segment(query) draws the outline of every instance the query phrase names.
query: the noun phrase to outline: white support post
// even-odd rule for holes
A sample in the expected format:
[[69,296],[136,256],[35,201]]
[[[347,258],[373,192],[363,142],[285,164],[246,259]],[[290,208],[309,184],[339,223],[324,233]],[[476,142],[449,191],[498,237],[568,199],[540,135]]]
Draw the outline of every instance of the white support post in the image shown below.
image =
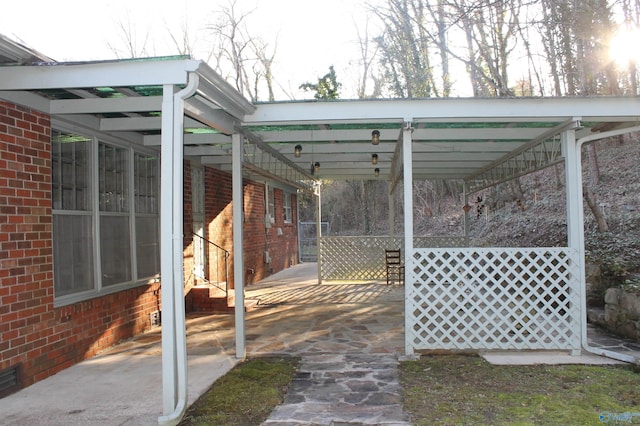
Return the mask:
[[317,233],[316,231],[317,251],[317,268],[318,284],[322,284],[322,277],[321,270],[322,265],[321,254],[322,222],[321,194],[321,182],[317,181],[315,186],[316,190],[316,196],[317,204],[316,217]]
[[[583,226],[584,220],[583,213],[581,151],[576,142],[574,129],[562,131],[561,137],[561,141],[565,159],[566,200],[567,208],[567,225],[568,247],[579,253],[578,277],[579,283],[578,287],[580,304],[579,309],[580,314],[579,319],[581,329],[587,320],[586,309],[585,286],[584,253],[584,230]],[[571,351],[573,355],[580,355],[580,347]]]
[[184,126],[184,100],[194,94],[200,81],[196,74],[190,74],[188,85],[177,93],[174,85],[168,84],[163,86],[161,143],[161,237],[162,317],[162,360],[163,394],[163,415],[158,418],[158,423],[165,426],[178,424],[186,410],[188,398],[187,391],[188,384],[187,373],[186,325],[184,299],[183,236],[183,165],[184,153],[183,148]]
[[173,157],[173,147],[174,85],[164,85],[163,90],[161,142],[161,234],[160,238],[161,250],[161,270],[162,284],[161,288],[162,308],[162,358],[163,408],[163,414],[168,415],[173,411],[178,399],[176,361],[176,334],[173,309],[175,296],[174,288],[173,259],[173,253],[174,221],[172,216],[173,210],[173,179],[175,164]]
[[413,183],[412,160],[412,133],[411,120],[405,120],[402,136],[403,138],[403,163],[404,167],[403,174],[404,186],[403,184],[404,198],[404,248],[405,270],[405,355],[410,356],[414,354],[414,346],[410,337],[412,333],[409,332],[414,324],[409,324],[407,312],[411,310],[409,294],[411,294],[413,287],[414,279],[412,255],[413,249],[414,224],[413,223]]
[[243,226],[244,224],[243,201],[243,177],[242,173],[243,155],[243,138],[241,134],[235,133],[232,136],[232,184],[233,236],[234,272],[235,316],[236,358],[242,359],[246,358],[245,335],[244,284],[245,275],[244,270]]

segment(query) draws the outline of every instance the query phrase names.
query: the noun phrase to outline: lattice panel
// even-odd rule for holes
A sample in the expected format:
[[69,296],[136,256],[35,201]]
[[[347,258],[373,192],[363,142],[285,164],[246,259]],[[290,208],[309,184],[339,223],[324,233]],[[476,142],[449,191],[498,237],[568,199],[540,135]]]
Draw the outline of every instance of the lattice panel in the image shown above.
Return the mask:
[[566,248],[544,248],[474,249],[415,249],[407,272],[408,322],[408,340],[415,349],[461,349],[578,350],[580,346],[580,329],[578,257],[576,251]]
[[[321,273],[322,279],[329,280],[381,280],[386,279],[385,259],[384,254],[384,249],[403,249],[404,237],[397,237],[393,238],[382,236],[372,237],[321,237]],[[414,237],[414,245],[420,247],[466,247],[466,237],[445,237]]]
[[385,259],[384,250],[401,248],[403,238],[377,237],[321,237],[321,273],[322,279],[331,280],[379,280],[386,279]]
[[457,248],[467,247],[467,238],[463,236],[431,236],[427,237],[423,236],[421,237],[414,237],[414,248],[450,248],[459,247]]

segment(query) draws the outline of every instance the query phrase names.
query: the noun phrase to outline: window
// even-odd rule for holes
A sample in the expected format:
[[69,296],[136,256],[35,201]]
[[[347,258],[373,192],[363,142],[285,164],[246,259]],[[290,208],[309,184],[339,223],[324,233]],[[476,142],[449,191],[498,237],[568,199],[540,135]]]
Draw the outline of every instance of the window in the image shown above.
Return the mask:
[[53,208],[54,290],[56,296],[64,296],[89,290],[93,287],[94,276],[93,259],[93,217],[90,209],[89,166],[91,139],[83,137],[54,131],[52,135],[52,204]]
[[134,153],[134,173],[135,179],[134,184],[135,206],[136,252],[136,258],[139,278],[152,277],[160,272],[160,252],[158,208],[159,202],[159,165],[157,157]]
[[133,286],[142,280],[156,276],[159,272],[159,214],[158,210],[159,178],[159,161],[155,156],[133,151],[131,147],[118,146],[90,137],[54,130],[52,134],[52,192],[53,214],[54,281],[56,304],[71,303]]
[[292,223],[292,215],[291,198],[291,194],[287,193],[284,193],[283,199],[284,219],[285,223]]
[[270,216],[273,221],[275,218],[275,206],[274,189],[272,186],[268,185],[268,212],[267,212]]

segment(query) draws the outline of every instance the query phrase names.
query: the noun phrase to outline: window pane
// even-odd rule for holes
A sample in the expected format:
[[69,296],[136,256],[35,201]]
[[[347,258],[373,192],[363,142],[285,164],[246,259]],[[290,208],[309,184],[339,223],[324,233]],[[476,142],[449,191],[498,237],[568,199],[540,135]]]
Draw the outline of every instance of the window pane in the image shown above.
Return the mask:
[[59,215],[53,215],[54,279],[55,296],[59,297],[87,290],[94,289],[92,220],[91,216],[81,216]]
[[290,223],[292,220],[291,198],[291,194],[285,193],[284,196],[283,200],[284,212],[284,221]]
[[52,136],[52,195],[53,209],[76,210],[85,211],[89,209],[89,183],[88,167],[90,139],[82,136],[62,132],[54,130]]
[[160,273],[160,260],[158,226],[158,217],[136,217],[136,247],[138,274],[138,278],[145,278],[154,276]]
[[158,213],[158,158],[135,153],[135,186],[134,190],[135,198],[135,211],[138,213]]
[[128,171],[127,150],[100,143],[99,146],[99,185],[100,207],[100,211],[117,212],[125,212],[129,211],[128,198]]
[[129,218],[125,216],[103,216],[100,217],[100,225],[101,239],[100,243],[101,251],[102,279],[102,285],[106,286],[119,283],[127,282],[132,280],[131,267],[131,255]]

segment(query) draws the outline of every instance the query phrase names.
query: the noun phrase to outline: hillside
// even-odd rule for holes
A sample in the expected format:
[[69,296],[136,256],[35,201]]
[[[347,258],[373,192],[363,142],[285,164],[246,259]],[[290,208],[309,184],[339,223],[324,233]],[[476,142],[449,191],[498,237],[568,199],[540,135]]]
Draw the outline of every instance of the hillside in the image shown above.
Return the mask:
[[[601,209],[609,227],[609,232],[599,232],[593,215],[585,201],[585,244],[588,262],[600,266],[605,285],[617,285],[634,274],[640,272],[640,145],[639,134],[621,141],[617,139],[597,142],[595,147],[600,173],[600,181],[592,189],[598,205]],[[485,191],[481,194],[485,208],[480,216],[476,216],[476,203],[469,203],[473,206],[470,230],[471,244],[478,246],[558,246],[567,244],[565,208],[564,168],[563,164],[520,178],[523,203],[516,204],[513,184],[504,184],[494,189]],[[438,218],[429,218],[430,234],[446,234],[451,228],[460,229],[462,218],[460,203],[448,200],[446,213]],[[584,148],[583,176],[586,187],[590,181],[591,174],[589,158]],[[474,194],[473,202],[479,194]]]

